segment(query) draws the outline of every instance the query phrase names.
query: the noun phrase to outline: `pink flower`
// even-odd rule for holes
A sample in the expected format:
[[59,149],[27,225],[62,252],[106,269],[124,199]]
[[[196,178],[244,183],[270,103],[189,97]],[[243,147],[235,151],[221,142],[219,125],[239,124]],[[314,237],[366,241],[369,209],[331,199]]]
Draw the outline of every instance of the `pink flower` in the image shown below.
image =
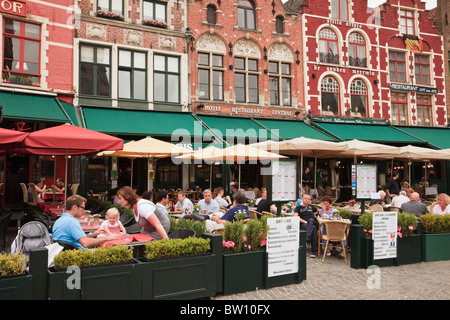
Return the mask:
[[243,241],[246,242],[247,241],[247,237],[245,236],[244,235]]
[[414,227],[413,226],[409,226],[408,229],[410,230],[414,230]]
[[260,245],[262,247],[266,245],[266,240],[263,240]]
[[367,231],[372,234],[372,230]]
[[402,237],[402,233],[401,232],[397,232],[397,234],[401,239]]
[[397,231],[401,231],[401,226],[398,226]]

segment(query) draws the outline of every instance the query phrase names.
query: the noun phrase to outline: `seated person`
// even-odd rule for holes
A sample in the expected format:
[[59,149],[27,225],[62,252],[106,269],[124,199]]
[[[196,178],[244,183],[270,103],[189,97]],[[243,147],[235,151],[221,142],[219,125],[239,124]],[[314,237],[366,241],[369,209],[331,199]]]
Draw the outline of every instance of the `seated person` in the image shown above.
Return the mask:
[[77,248],[85,248],[98,246],[106,241],[118,238],[119,236],[115,234],[111,234],[100,238],[95,238],[100,234],[105,232],[102,230],[98,230],[87,235],[86,235],[77,219],[83,215],[85,211],[86,199],[78,195],[75,195],[68,198],[66,202],[66,211],[55,222],[53,226],[52,238],[56,241],[60,241],[73,244]]
[[424,203],[420,202],[420,197],[419,193],[415,192],[413,192],[410,197],[410,201],[403,203],[400,208],[400,212],[409,213],[409,214],[413,214],[418,218],[422,215],[428,213],[429,213],[429,211],[427,207]]
[[247,217],[244,219],[250,219],[250,215],[248,207],[246,204],[246,195],[241,192],[236,192],[233,197],[235,206],[227,211],[222,217],[219,217],[219,215],[213,214],[210,217],[211,220],[219,224],[224,224],[228,222],[236,221],[235,217],[236,215],[239,211],[243,212],[247,214]]
[[151,191],[144,191],[141,196],[142,198],[150,201],[153,202],[153,192]]
[[106,235],[114,234],[119,235],[125,235],[126,231],[123,225],[120,220],[120,213],[117,208],[113,207],[109,209],[108,209],[105,216],[106,220],[101,224],[100,229],[105,231],[105,234],[99,234],[98,237],[103,237]]
[[438,215],[450,214],[450,198],[447,194],[443,193],[441,193],[436,197],[436,201],[434,201],[430,207],[430,213],[433,214],[440,214]]
[[169,213],[166,206],[169,202],[169,194],[168,192],[164,190],[161,190],[157,192],[156,198],[157,204],[156,202],[156,207],[160,209],[161,212],[167,215],[169,214]]
[[72,194],[72,192],[70,188],[66,188],[66,186],[63,179],[62,178],[58,178],[56,181],[56,185],[52,185],[52,188],[57,192],[62,192],[62,193],[66,192],[67,197],[71,196]]
[[[42,186],[44,187],[42,188],[39,187],[41,181],[39,180],[41,179],[34,179],[33,182],[33,184],[35,188],[39,199],[38,200],[38,201],[42,201],[41,198],[41,194],[45,192],[46,190],[46,185]],[[28,201],[31,202],[33,201],[33,194],[31,186],[30,188],[29,186],[27,190],[28,192]]]
[[375,204],[379,204],[384,205],[384,203],[383,202],[386,196],[386,192],[382,190],[381,190],[379,191],[378,192],[379,196],[380,194],[380,199],[372,199],[369,204],[369,206],[371,206]]
[[207,189],[203,192],[203,199],[196,203],[200,206],[200,210],[202,214],[208,214],[220,211],[220,207],[218,203],[213,199],[212,198],[212,194],[211,190]]
[[175,205],[175,211],[178,211],[186,214],[193,211],[193,203],[187,198],[186,197],[186,193],[183,191],[179,191],[177,194],[178,201]]
[[392,199],[391,206],[399,208],[401,207],[403,203],[410,201],[409,197],[407,195],[406,191],[402,191],[404,190],[400,191],[400,194]]
[[217,195],[214,199],[219,205],[221,207],[229,207],[227,206],[231,205],[231,201],[228,195],[224,200],[223,196],[224,194],[224,190],[222,187],[218,187],[217,190]]
[[302,203],[295,209],[294,216],[300,216],[300,230],[307,230],[307,241],[311,241],[311,248],[312,252],[310,256],[311,258],[315,258],[318,251],[318,246],[317,231],[319,224],[316,218],[317,208],[310,205],[311,201],[311,196],[308,194],[304,194],[302,197]]
[[257,207],[256,211],[260,213],[264,212],[262,211],[269,212],[276,214],[277,212],[277,208],[273,203],[268,201],[267,198],[267,190],[265,189],[263,189],[261,193],[261,199],[258,204]]

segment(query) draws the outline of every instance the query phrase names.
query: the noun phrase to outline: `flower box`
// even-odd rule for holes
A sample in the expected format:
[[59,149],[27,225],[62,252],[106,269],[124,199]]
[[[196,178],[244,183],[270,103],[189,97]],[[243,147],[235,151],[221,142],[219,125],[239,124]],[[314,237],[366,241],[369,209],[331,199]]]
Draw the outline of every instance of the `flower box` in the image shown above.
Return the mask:
[[163,299],[195,299],[206,298],[215,296],[217,292],[221,291],[222,267],[222,236],[214,234],[203,234],[202,237],[210,239],[211,252],[205,254],[184,256],[173,258],[166,258],[147,260],[143,258],[138,259],[142,270],[142,299],[146,300]]
[[0,276],[0,300],[32,300],[32,276],[27,272],[21,275]]
[[114,12],[102,10],[97,10],[96,15],[98,17],[105,18],[113,20],[124,21],[124,19],[123,15]]
[[166,22],[155,19],[144,19],[142,22],[143,25],[154,27],[167,29],[168,28],[168,24]]
[[450,250],[448,249],[450,246],[450,233],[434,234],[430,234],[422,233],[422,261],[431,261],[450,260]]

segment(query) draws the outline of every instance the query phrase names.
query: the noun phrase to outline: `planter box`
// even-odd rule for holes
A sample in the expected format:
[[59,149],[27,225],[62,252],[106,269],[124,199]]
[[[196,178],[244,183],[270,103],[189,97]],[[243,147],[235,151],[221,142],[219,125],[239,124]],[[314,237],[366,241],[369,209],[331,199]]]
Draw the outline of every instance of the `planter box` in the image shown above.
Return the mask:
[[32,300],[32,275],[27,273],[23,275],[16,275],[6,276],[0,277],[0,300]]
[[139,260],[142,270],[142,299],[147,300],[152,299],[195,299],[211,297],[215,296],[217,292],[221,291],[222,265],[222,236],[213,234],[203,234],[203,237],[211,238],[211,253],[203,255],[182,257],[170,259],[158,259],[146,261],[142,259]]
[[446,260],[450,260],[450,250],[448,249],[450,246],[450,233],[440,234],[427,234],[423,233],[422,236],[422,261],[433,261]]
[[350,240],[352,244],[351,250],[351,268],[366,268],[372,265],[376,265],[380,267],[404,265],[405,264],[420,263],[422,258],[421,251],[421,242],[422,234],[417,234],[401,238],[397,238],[397,258],[375,260],[373,259],[374,245],[372,239],[364,238],[364,229],[362,225],[356,225],[351,225]]

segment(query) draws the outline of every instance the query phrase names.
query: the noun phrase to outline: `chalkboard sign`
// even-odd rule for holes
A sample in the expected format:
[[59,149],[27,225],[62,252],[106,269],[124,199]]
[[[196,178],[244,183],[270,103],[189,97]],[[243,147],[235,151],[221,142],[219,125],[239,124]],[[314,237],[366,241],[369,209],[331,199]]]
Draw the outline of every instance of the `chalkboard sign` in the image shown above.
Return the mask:
[[54,176],[54,160],[40,160],[41,173],[40,174],[41,177],[50,177]]

